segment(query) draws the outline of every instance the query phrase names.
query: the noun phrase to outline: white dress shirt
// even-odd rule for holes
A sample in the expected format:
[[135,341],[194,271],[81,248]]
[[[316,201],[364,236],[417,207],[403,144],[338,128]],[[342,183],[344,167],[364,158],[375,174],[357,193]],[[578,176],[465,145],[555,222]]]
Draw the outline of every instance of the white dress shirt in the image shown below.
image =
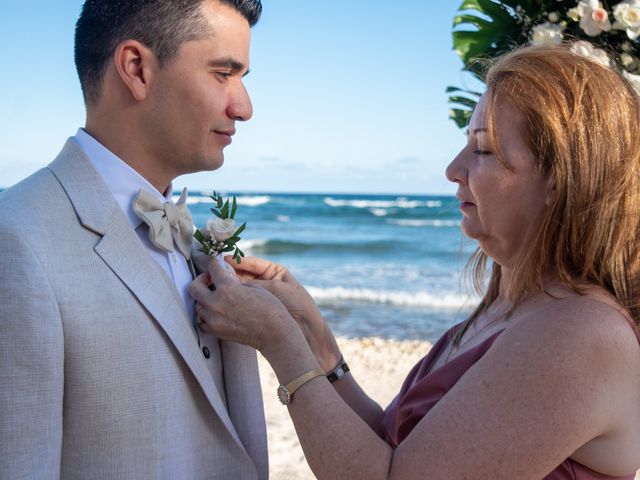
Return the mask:
[[138,191],[142,188],[154,194],[163,203],[172,201],[172,185],[162,194],[136,171],[92,137],[83,129],[78,129],[74,139],[90,160],[100,175],[143,243],[151,256],[165,271],[176,287],[183,300],[188,317],[192,320],[194,313],[194,301],[187,292],[192,276],[185,257],[175,247],[173,252],[167,252],[158,248],[151,243],[148,236],[148,227],[136,214],[133,209],[133,204]]

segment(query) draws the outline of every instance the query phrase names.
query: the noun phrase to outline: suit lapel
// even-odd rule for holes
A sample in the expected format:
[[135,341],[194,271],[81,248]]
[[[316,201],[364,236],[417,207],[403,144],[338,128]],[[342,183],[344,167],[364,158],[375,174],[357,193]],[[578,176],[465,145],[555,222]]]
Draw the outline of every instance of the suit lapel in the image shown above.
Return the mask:
[[58,158],[48,166],[64,188],[83,226],[103,236],[93,249],[126,286],[162,328],[184,360],[199,384],[209,402],[240,447],[244,448],[199,350],[196,333],[183,307],[181,299],[174,285],[160,266],[152,259],[103,181],[83,152],[73,140],[69,138]]

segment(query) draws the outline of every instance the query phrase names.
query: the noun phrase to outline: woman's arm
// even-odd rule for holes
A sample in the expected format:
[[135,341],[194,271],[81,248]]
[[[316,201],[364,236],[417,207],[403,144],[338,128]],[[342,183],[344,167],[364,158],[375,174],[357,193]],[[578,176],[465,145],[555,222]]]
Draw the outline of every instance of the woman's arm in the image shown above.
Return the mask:
[[[638,346],[627,323],[612,309],[597,312],[587,319],[574,306],[553,302],[555,307],[532,318],[514,324],[498,338],[491,349],[477,362],[419,423],[396,450],[391,449],[349,406],[324,377],[316,377],[297,390],[288,408],[309,464],[319,479],[451,479],[470,478],[541,479],[568,457],[595,439],[606,439],[621,427],[622,412],[629,411],[629,375],[630,366],[640,368]],[[306,372],[318,368],[318,364],[301,331],[282,304],[265,290],[254,285],[243,285],[214,265],[210,272],[216,285],[216,292],[209,292],[204,277],[194,282],[191,290],[199,305],[198,310],[209,328],[220,337],[249,344],[260,350],[271,364],[280,382],[286,384]],[[621,475],[629,472],[604,472]]]
[[[323,371],[330,372],[336,367],[341,357],[339,348],[332,332],[317,306],[312,297],[289,271],[280,265],[255,257],[245,257],[239,265],[227,256],[227,263],[232,266],[243,281],[261,286],[271,293],[282,302],[301,329],[310,348]],[[338,394],[373,430],[380,434],[383,411],[380,406],[365,393],[357,382],[352,373],[347,373],[339,380],[332,384]]]

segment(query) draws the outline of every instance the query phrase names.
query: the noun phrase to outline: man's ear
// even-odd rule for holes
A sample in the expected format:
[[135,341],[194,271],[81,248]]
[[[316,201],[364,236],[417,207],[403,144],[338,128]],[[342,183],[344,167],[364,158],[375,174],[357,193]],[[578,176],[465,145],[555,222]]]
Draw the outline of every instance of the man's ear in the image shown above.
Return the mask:
[[556,197],[556,184],[555,180],[551,175],[547,181],[547,185],[545,201],[547,207],[551,206]]
[[150,83],[154,73],[159,66],[158,60],[156,56],[150,49],[139,42],[134,40],[127,40],[120,43],[116,49],[114,55],[115,68],[124,85],[130,91],[133,98],[138,101],[144,100],[148,96]]

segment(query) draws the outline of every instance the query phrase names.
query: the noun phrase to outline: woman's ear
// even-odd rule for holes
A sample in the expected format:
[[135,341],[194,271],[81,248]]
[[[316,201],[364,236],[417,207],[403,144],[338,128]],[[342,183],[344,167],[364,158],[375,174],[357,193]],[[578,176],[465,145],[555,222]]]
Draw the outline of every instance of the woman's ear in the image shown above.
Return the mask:
[[149,83],[159,63],[155,55],[150,49],[139,42],[134,40],[126,40],[119,44],[114,53],[114,62],[117,73],[124,85],[130,92],[133,98],[139,101],[143,100],[147,97],[149,89]]
[[551,175],[547,181],[547,184],[545,202],[548,208],[552,204],[556,197],[556,184],[555,180]]

